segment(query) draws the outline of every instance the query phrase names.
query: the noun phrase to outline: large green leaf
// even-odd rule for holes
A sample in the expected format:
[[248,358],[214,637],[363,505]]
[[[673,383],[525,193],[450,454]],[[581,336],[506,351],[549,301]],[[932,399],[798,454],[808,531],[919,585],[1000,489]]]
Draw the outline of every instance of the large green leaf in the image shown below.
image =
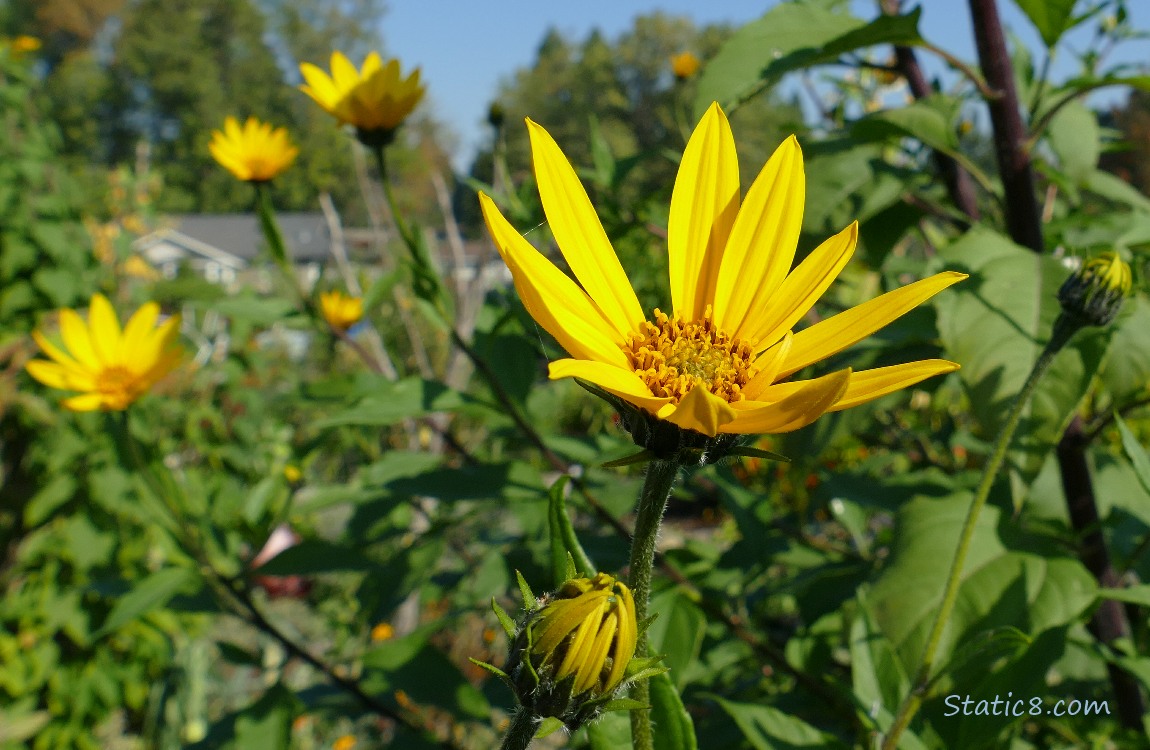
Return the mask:
[[[956,644],[966,642],[991,629],[1011,627],[1032,635],[1074,621],[1096,597],[1096,581],[1077,559],[1065,557],[1054,543],[1021,534],[1012,523],[1000,523],[1002,514],[998,506],[986,505],[978,521],[963,570],[956,604],[945,631],[937,663],[944,663]],[[910,673],[919,665],[928,632],[939,609],[951,562],[971,499],[967,492],[942,499],[916,498],[899,510],[890,560],[875,583],[869,598],[878,625],[899,653]]]
[[[960,376],[970,396],[971,410],[987,440],[993,439],[1044,346],[1060,310],[1055,293],[1070,272],[1056,260],[1030,252],[991,230],[980,228],[972,230],[940,253],[948,268],[969,273],[971,277],[937,298],[938,328],[948,357],[962,365]],[[1018,503],[1089,388],[1109,343],[1108,335],[1094,330],[1086,330],[1076,335],[1057,357],[1024,412],[1010,456],[1010,470]]]
[[670,677],[680,690],[686,683],[691,665],[697,660],[703,641],[706,619],[700,608],[676,587],[659,592],[651,599],[649,611],[657,616],[650,626],[648,632],[652,653],[664,655],[663,664],[670,669]]
[[920,11],[916,9],[907,15],[882,16],[869,23],[848,14],[832,12],[813,3],[784,3],[773,8],[761,18],[739,28],[707,64],[699,81],[694,105],[695,119],[699,118],[713,102],[718,101],[728,112],[789,72],[821,63],[836,60],[839,56],[857,49],[882,44],[914,44],[922,41],[917,29]]
[[717,698],[717,702],[730,716],[754,750],[798,750],[805,748],[824,750],[844,750],[847,746],[836,738],[770,705],[738,702]]

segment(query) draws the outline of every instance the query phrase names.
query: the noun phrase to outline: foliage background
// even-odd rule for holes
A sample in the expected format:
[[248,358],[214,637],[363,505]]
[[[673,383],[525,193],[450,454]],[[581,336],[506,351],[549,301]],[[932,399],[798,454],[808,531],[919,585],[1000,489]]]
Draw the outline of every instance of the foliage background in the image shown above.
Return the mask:
[[[12,0],[0,6],[0,35],[34,34],[45,44],[34,56],[0,55],[0,587],[0,747],[68,748],[217,747],[320,748],[350,736],[362,747],[493,747],[513,697],[466,658],[502,663],[505,646],[487,602],[517,608],[515,570],[540,591],[553,584],[550,532],[560,475],[574,476],[565,501],[582,544],[601,570],[621,570],[642,469],[601,469],[630,450],[607,407],[570,383],[543,383],[544,362],[559,355],[505,284],[443,280],[439,299],[417,293],[418,269],[385,244],[351,276],[364,287],[369,319],[354,340],[391,356],[396,376],[371,370],[372,357],[313,329],[283,283],[230,296],[189,274],[164,282],[131,271],[132,242],[176,211],[249,211],[252,193],[209,161],[208,134],[230,113],[289,123],[301,160],[274,185],[279,210],[310,209],[327,192],[350,227],[380,221],[374,175],[357,146],[289,86],[296,62],[377,48],[378,1]],[[1146,38],[1128,24],[1121,1],[1090,3],[1019,3],[1053,50],[1080,58],[1078,76],[1049,81],[1046,50],[1013,48],[1013,72],[1029,130],[1044,253],[1016,244],[1007,229],[1012,197],[999,180],[984,100],[974,80],[915,91],[892,43],[933,55],[912,13],[858,20],[834,2],[787,2],[742,29],[700,28],[664,15],[641,18],[620,38],[546,36],[533,66],[510,75],[498,99],[505,118],[467,176],[448,175],[446,125],[417,117],[390,155],[406,217],[419,222],[441,268],[455,239],[484,243],[473,189],[488,188],[538,247],[551,248],[531,176],[523,115],[545,124],[581,172],[646,308],[666,304],[664,240],[670,189],[685,134],[712,99],[731,112],[746,184],[784,135],[798,131],[807,160],[808,196],[799,255],[858,217],[861,251],[816,313],[824,316],[946,267],[972,278],[830,364],[860,368],[941,355],[963,364],[961,372],[758,444],[793,458],[784,465],[749,459],[689,474],[677,487],[668,522],[652,634],[703,748],[866,747],[908,691],[971,492],[1010,398],[1018,391],[1058,311],[1053,295],[1073,259],[1115,247],[1134,265],[1137,291],[1113,328],[1076,339],[1038,392],[975,538],[936,684],[904,747],[1140,747],[1146,744],[1150,465],[1145,452],[1150,348],[1144,265],[1150,237],[1147,70],[1111,68],[1097,50]],[[227,343],[132,408],[132,430],[176,479],[182,521],[173,525],[142,473],[126,460],[109,415],[64,413],[21,369],[36,352],[27,331],[102,289],[125,311],[153,297],[199,326],[210,312],[228,319]],[[1109,716],[947,717],[944,696],[1106,699]],[[1077,428],[1100,523],[1086,530],[1068,512],[1057,445]],[[621,747],[625,725],[609,719],[569,739],[570,746]],[[1111,82],[1134,88],[1125,108],[1095,113],[1085,92]],[[813,120],[775,87],[789,79],[809,80],[820,102]],[[1117,640],[1099,635],[1097,614],[1118,599],[1132,631]],[[675,83],[666,59],[687,48],[706,61],[697,79]],[[1100,582],[1082,548],[1099,531],[1115,577]],[[1058,44],[1072,23],[1096,28],[1098,46],[1077,53]],[[278,527],[296,544],[255,571],[252,560]],[[1141,711],[1122,716],[1115,667],[1132,679]],[[302,356],[286,345],[292,330],[310,333]],[[661,747],[695,746],[668,728]],[[346,285],[334,263],[321,287]],[[963,193],[953,169],[972,175]]]

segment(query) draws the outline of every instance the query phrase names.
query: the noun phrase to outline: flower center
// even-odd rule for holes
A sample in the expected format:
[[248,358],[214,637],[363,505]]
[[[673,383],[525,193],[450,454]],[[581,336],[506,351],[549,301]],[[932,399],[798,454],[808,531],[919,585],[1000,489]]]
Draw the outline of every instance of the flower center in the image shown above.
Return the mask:
[[102,369],[96,374],[95,383],[95,390],[110,397],[127,398],[135,386],[137,378],[133,372],[123,366],[110,366]]
[[749,344],[729,335],[715,326],[709,305],[700,321],[683,322],[679,317],[672,320],[658,309],[654,310],[655,322],[646,321],[640,325],[638,332],[631,335],[624,350],[633,369],[657,397],[670,397],[676,404],[697,384],[730,403],[743,400],[742,389],[753,376],[753,350]]

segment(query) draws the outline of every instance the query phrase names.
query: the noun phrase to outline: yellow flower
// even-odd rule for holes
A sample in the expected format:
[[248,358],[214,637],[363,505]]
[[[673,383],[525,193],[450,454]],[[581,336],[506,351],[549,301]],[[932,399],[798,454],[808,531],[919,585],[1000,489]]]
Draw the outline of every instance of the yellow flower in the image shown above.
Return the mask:
[[392,133],[414,109],[424,95],[424,88],[420,84],[420,69],[416,69],[405,79],[401,78],[399,61],[392,59],[385,63],[375,51],[368,55],[359,71],[342,52],[336,51],[331,56],[331,76],[311,63],[301,63],[300,70],[306,82],[300,89],[341,122],[355,127],[359,132],[359,138],[370,145],[389,142]]
[[285,128],[273,128],[271,124],[261,122],[254,117],[249,117],[242,127],[236,118],[230,116],[226,118],[223,131],[213,131],[209,149],[214,159],[241,181],[262,182],[271,180],[289,167],[298,155],[298,148],[291,143]]
[[302,473],[299,467],[293,464],[286,464],[283,469],[283,476],[288,482],[293,484],[300,481],[302,477]]
[[353,750],[357,744],[357,739],[352,735],[343,735],[336,740],[332,745],[333,750]]
[[690,78],[695,75],[701,66],[701,62],[698,57],[688,50],[673,56],[670,60],[673,73],[676,78],[680,80],[684,80]]
[[624,679],[627,667],[634,655],[637,639],[637,626],[634,602],[630,591],[623,583],[603,572],[592,578],[577,578],[566,581],[528,627],[531,632],[529,658],[535,671],[544,682],[561,683],[568,678],[574,679],[568,694],[576,699],[589,692],[592,698],[610,694]]
[[116,411],[125,409],[146,392],[179,363],[184,351],[174,342],[180,323],[179,316],[172,316],[157,326],[160,309],[158,304],[149,301],[136,311],[122,330],[111,303],[102,295],[96,294],[91,299],[87,324],[73,309],[60,310],[60,331],[66,350],[53,345],[39,330],[32,333],[35,340],[52,361],[33,359],[25,366],[31,376],[49,387],[82,392],[61,402],[65,407],[74,411]]
[[40,49],[42,45],[41,40],[36,37],[25,35],[21,35],[10,40],[8,44],[15,57],[20,57],[27,53],[34,52]]
[[391,639],[394,635],[394,629],[392,625],[386,622],[382,622],[375,625],[370,632],[370,637],[372,642],[381,642]]
[[321,293],[320,298],[321,313],[326,321],[332,328],[340,331],[347,330],[363,317],[363,298],[345,295],[340,290],[333,290],[328,292]]
[[659,431],[671,425],[712,438],[719,434],[781,433],[801,428],[825,413],[856,406],[938,374],[954,371],[959,365],[945,360],[926,360],[852,373],[849,367],[812,380],[787,380],[791,375],[858,342],[966,275],[947,271],[902,287],[794,333],[794,329],[851,258],[857,241],[857,221],[821,245],[791,271],[806,193],[801,151],[793,135],[775,151],[740,204],[739,173],[732,132],[717,103],[708,110],[689,140],[676,179],[669,212],[668,243],[672,316],[655,309],[652,321],[644,313],[582,185],[556,143],[544,129],[528,119],[536,179],[550,229],[578,284],[555,267],[512,227],[487,195],[479,194],[489,232],[511,272],[518,292],[531,316],[572,355],[549,365],[550,378],[578,377],[644,415]]

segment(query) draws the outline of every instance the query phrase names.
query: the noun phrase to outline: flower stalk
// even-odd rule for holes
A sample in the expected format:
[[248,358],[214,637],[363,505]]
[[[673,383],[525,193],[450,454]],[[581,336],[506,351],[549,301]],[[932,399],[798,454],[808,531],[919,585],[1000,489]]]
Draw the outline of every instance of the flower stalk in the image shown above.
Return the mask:
[[500,746],[501,750],[526,750],[535,736],[538,726],[538,719],[527,709],[520,707],[515,712],[506,734]]
[[[634,597],[637,621],[642,624],[646,618],[650,598],[652,574],[659,531],[673,485],[680,467],[672,461],[654,461],[649,464],[639,500],[630,557],[630,586]],[[649,710],[636,710],[631,712],[633,750],[653,750],[653,733]],[[650,704],[650,689],[647,680],[634,683],[630,698],[646,706]],[[635,655],[640,659],[648,656],[648,641],[645,627],[641,627]]]

